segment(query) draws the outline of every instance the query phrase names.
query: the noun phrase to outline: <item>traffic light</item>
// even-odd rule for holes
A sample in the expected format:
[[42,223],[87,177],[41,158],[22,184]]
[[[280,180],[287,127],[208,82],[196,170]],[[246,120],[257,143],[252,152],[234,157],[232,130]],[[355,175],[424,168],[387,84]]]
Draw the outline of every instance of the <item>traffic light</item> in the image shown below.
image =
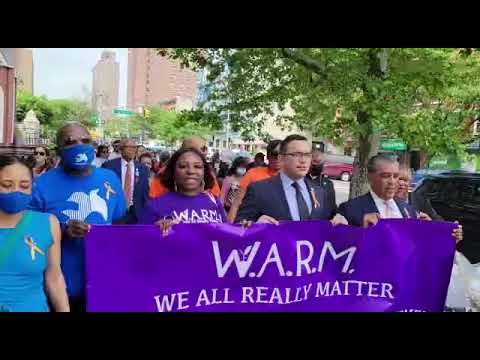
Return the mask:
[[151,112],[151,110],[145,107],[144,110],[144,117],[147,118],[150,116]]

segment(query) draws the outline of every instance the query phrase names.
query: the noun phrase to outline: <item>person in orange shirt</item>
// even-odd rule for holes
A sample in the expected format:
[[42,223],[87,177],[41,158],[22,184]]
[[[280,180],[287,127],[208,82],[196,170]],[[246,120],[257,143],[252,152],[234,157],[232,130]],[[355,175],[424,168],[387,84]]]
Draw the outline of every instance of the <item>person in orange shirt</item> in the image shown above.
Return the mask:
[[[196,149],[202,153],[206,157],[208,152],[208,148],[205,140],[198,136],[193,136],[184,140],[181,148],[192,148]],[[152,180],[150,188],[149,197],[152,199],[160,196],[170,191],[165,187],[161,181],[162,171]],[[220,187],[215,175],[214,178],[214,186],[210,191],[214,196],[219,197],[221,193]],[[214,173],[212,169],[212,176]]]
[[268,143],[267,150],[268,167],[256,167],[249,170],[243,177],[239,185],[240,187],[232,204],[228,214],[228,218],[230,222],[234,222],[243,199],[246,193],[247,187],[252,183],[258,181],[267,179],[277,175],[281,167],[281,164],[279,160],[280,146],[281,140],[273,140]]

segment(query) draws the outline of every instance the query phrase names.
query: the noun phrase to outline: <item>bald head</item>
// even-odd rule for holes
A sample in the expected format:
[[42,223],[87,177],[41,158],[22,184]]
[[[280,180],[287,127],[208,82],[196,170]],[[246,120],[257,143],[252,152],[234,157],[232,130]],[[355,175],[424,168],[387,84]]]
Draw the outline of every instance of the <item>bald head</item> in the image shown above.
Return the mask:
[[205,156],[206,156],[208,152],[208,148],[206,144],[206,140],[198,136],[192,136],[190,137],[185,139],[182,144],[182,148],[193,148],[199,151]]
[[128,162],[135,159],[137,150],[137,144],[135,140],[129,138],[125,138],[120,141],[119,148],[123,159]]
[[121,140],[120,139],[119,147],[121,148],[127,146],[137,146],[136,141],[133,139],[129,138],[125,138]]
[[89,132],[85,127],[80,124],[76,123],[69,123],[60,128],[57,132],[56,141],[58,147],[66,147],[81,143],[86,144],[91,144],[92,140],[91,136]]

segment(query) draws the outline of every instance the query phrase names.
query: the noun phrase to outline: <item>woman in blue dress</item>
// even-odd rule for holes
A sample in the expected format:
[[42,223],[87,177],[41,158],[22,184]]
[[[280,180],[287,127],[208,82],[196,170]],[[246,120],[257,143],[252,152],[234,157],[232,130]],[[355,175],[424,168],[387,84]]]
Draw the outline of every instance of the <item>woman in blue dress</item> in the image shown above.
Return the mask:
[[60,248],[61,232],[58,220],[53,215],[26,210],[31,202],[33,172],[20,160],[11,156],[0,155],[0,312],[49,312],[49,301],[53,311],[61,312],[69,312],[69,306],[65,283],[60,266]]

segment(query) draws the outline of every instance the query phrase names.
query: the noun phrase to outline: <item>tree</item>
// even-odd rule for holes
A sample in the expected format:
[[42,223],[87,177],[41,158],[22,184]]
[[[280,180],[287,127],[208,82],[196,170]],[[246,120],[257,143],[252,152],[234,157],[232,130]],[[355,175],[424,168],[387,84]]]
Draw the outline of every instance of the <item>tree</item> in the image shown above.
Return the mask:
[[17,94],[16,105],[16,112],[17,120],[21,122],[25,118],[27,111],[34,110],[37,117],[43,128],[43,136],[54,141],[56,131],[67,122],[78,122],[90,129],[96,125],[93,119],[94,112],[89,107],[86,103],[79,100],[62,99],[58,100],[50,100],[44,96],[34,96],[29,93],[20,90]]
[[207,113],[201,120],[198,111],[183,111],[181,112],[167,111],[159,107],[149,107],[147,116],[139,115],[135,116],[131,122],[130,131],[138,137],[141,135],[149,137],[151,139],[162,141],[168,145],[175,145],[175,143],[182,140],[187,137],[194,135],[198,135],[207,138],[214,130],[218,130],[221,126],[221,122],[215,116],[209,117]]
[[60,126],[67,122],[78,122],[87,127],[88,128],[92,128],[96,126],[96,122],[93,120],[95,112],[89,107],[87,103],[79,100],[63,99],[58,100],[50,100],[50,106],[52,107],[54,114],[51,123],[52,126]]
[[[179,61],[184,66],[194,69],[205,68],[214,87],[210,99],[215,105],[209,110],[218,114],[226,111],[230,113],[231,125],[234,130],[241,130],[246,137],[259,134],[267,117],[273,117],[278,124],[292,123],[316,136],[326,137],[339,144],[350,138],[357,150],[356,165],[351,184],[350,196],[355,197],[367,191],[366,166],[369,158],[378,152],[381,136],[399,137],[431,155],[447,151],[461,153],[465,139],[464,122],[468,118],[476,115],[475,105],[479,98],[480,57],[476,51],[467,49],[393,48],[231,48],[224,49],[209,48],[158,48],[159,54]],[[285,113],[289,109],[293,110],[293,114]]]
[[25,119],[26,115],[30,110],[34,110],[37,118],[42,125],[47,124],[52,121],[54,115],[53,110],[49,103],[48,99],[44,96],[39,96],[41,97],[31,95],[30,93],[22,90],[18,90],[16,97],[16,117],[17,121],[21,122]]

